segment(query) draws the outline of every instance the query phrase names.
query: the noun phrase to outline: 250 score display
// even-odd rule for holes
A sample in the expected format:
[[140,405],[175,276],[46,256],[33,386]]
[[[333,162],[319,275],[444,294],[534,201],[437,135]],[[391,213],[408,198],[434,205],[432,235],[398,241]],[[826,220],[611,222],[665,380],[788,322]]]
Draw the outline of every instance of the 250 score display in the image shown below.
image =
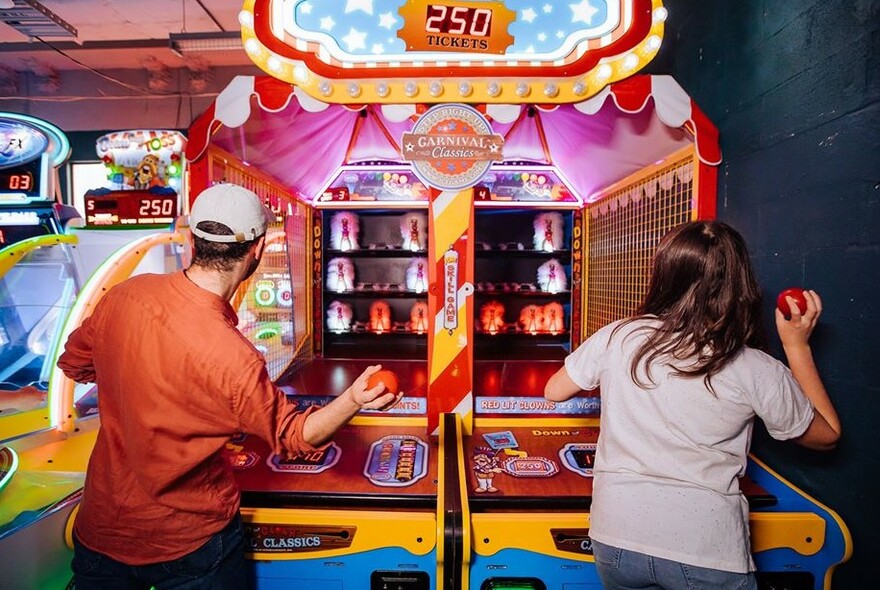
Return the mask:
[[157,198],[141,198],[139,205],[138,215],[145,217],[149,216],[158,217],[169,217],[174,214],[176,207],[175,199]]
[[428,5],[426,14],[425,31],[429,33],[434,33],[460,35],[467,35],[477,37],[488,37],[491,32],[492,11],[488,9],[466,7],[462,6]]

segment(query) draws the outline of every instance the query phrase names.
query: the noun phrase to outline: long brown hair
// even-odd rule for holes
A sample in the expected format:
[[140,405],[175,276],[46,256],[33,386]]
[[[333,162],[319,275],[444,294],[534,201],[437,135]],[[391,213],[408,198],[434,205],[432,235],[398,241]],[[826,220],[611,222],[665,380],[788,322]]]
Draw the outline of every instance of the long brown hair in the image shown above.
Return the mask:
[[[650,367],[659,358],[667,358],[675,376],[703,376],[707,387],[712,391],[711,378],[739,353],[743,346],[762,347],[763,335],[760,322],[761,300],[760,290],[752,270],[746,245],[739,233],[725,223],[714,221],[698,221],[683,224],[670,231],[661,241],[653,259],[652,272],[646,296],[630,321],[646,316],[657,316],[660,325],[645,328],[650,334],[633,359],[630,372],[634,382],[644,387],[653,386]],[[637,376],[637,367],[644,363],[649,383],[645,383]]]

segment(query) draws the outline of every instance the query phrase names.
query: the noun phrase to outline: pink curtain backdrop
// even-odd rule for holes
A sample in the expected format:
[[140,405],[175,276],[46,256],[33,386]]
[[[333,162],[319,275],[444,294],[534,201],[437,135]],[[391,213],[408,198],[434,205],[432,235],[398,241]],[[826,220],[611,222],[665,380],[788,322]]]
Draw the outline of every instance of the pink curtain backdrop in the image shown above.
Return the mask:
[[[319,105],[321,112],[310,112],[301,105],[291,86],[257,79],[256,96],[245,93],[238,100],[250,100],[250,115],[241,127],[220,126],[211,142],[277,179],[310,201],[335,174],[340,165],[364,162],[402,162],[398,148],[402,134],[413,127],[413,117],[397,123],[386,118],[378,104],[351,108],[338,105]],[[694,136],[683,127],[670,127],[659,118],[651,90],[650,77],[644,77],[605,101],[593,114],[586,114],[571,104],[547,109],[519,105],[520,122],[490,121],[495,132],[505,136],[504,161],[523,161],[555,165],[577,194],[586,200],[594,193],[694,142]],[[195,159],[202,154],[208,139],[207,129],[223,120],[222,114],[215,114],[213,106],[192,126],[187,156]],[[699,152],[712,165],[720,159],[710,123],[700,120],[710,126]],[[691,102],[683,92],[673,97],[686,119],[691,113]],[[617,103],[628,109],[641,109],[636,112],[623,112]],[[544,134],[546,144],[540,140],[540,127]]]

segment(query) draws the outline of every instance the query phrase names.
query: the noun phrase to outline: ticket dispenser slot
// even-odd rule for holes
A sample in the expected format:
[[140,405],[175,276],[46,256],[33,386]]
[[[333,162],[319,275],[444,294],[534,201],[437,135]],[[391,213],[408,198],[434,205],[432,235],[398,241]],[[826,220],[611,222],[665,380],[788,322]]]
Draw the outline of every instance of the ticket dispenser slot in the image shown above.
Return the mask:
[[430,580],[427,572],[415,571],[375,571],[371,573],[370,590],[429,590],[430,586]]
[[548,590],[544,582],[536,578],[508,577],[510,578],[491,578],[486,580],[481,586],[481,590]]

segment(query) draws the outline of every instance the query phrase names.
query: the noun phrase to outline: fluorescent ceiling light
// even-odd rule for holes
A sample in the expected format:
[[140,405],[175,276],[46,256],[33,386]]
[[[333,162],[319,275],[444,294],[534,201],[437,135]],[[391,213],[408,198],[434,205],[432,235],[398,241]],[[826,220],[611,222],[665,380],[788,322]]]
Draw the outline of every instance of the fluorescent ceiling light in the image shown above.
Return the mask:
[[244,51],[240,32],[236,31],[229,32],[209,33],[173,33],[169,35],[169,44],[172,51],[181,57],[187,54],[196,54],[206,52],[216,52],[220,51],[233,52]]
[[0,20],[24,35],[31,38],[60,37],[77,37],[77,29],[72,25],[63,19],[36,0],[14,0],[0,2]]

